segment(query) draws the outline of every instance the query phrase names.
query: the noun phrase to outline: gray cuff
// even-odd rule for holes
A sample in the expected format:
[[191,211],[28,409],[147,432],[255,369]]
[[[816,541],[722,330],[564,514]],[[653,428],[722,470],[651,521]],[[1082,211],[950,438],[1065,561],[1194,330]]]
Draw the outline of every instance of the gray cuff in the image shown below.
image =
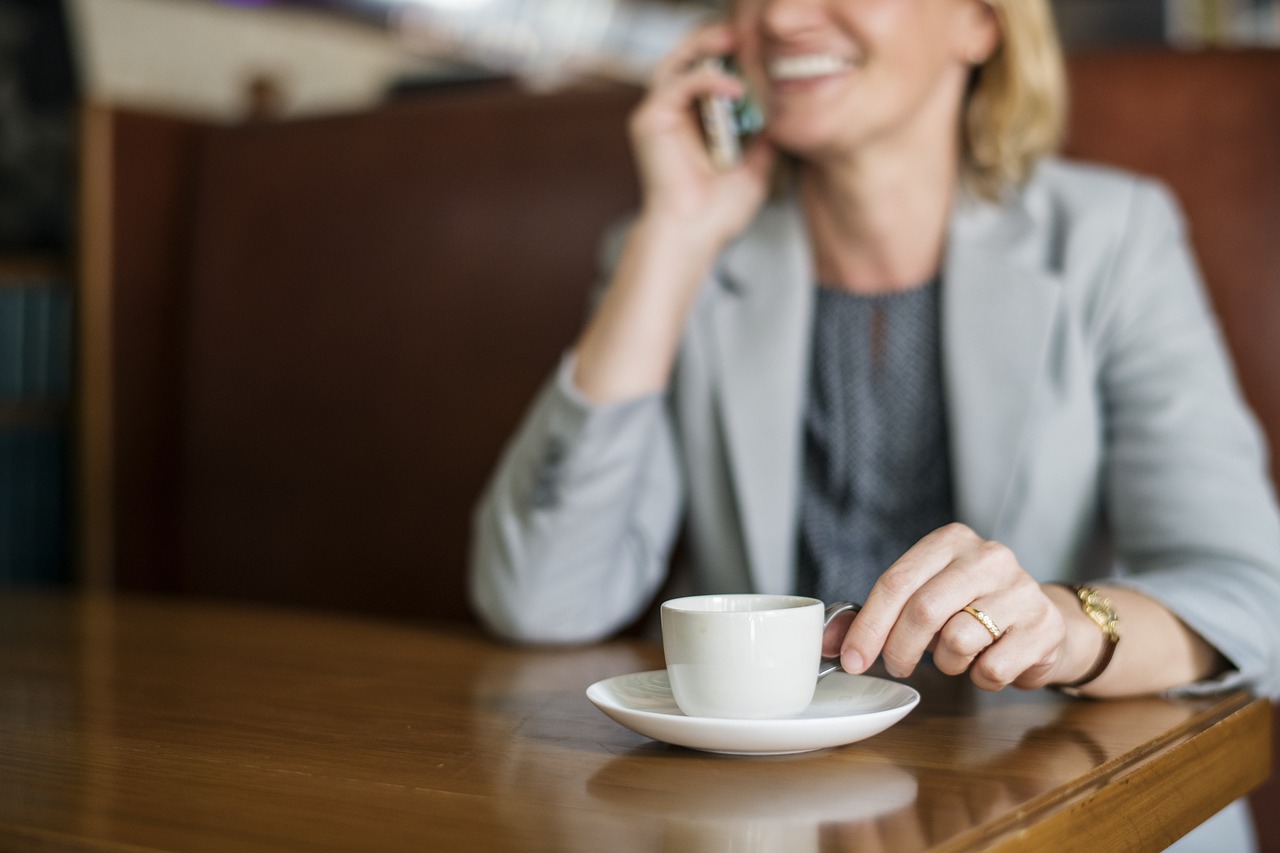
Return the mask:
[[545,437],[531,492],[531,503],[536,509],[558,505],[561,491],[583,477],[597,478],[607,471],[633,469],[637,449],[650,444],[650,436],[662,414],[663,394],[654,393],[631,399],[607,404],[596,404],[586,398],[572,381],[577,358],[572,351],[563,356],[551,382],[551,393],[545,396],[536,418],[542,421],[542,428],[536,433]]

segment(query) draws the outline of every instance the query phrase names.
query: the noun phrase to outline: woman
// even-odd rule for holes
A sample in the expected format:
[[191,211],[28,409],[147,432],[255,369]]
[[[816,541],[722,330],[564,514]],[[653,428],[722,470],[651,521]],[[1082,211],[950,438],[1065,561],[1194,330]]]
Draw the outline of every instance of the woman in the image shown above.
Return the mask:
[[[630,127],[644,197],[598,308],[508,451],[478,511],[471,589],[478,611],[498,633],[533,641],[584,641],[604,636],[635,619],[660,587],[676,527],[685,519],[693,571],[683,580],[690,592],[791,591],[866,601],[838,648],[845,670],[861,673],[879,656],[893,676],[907,676],[929,650],[937,667],[989,689],[1062,685],[1096,697],[1245,685],[1276,693],[1280,639],[1280,529],[1259,434],[1240,397],[1171,200],[1159,186],[1126,174],[1054,160],[1063,107],[1061,58],[1046,3],[1034,0],[738,0],[727,24],[697,32],[663,62]],[[693,107],[702,95],[741,95],[745,85],[697,60],[732,53],[768,120],[737,166],[717,171],[707,156]]]

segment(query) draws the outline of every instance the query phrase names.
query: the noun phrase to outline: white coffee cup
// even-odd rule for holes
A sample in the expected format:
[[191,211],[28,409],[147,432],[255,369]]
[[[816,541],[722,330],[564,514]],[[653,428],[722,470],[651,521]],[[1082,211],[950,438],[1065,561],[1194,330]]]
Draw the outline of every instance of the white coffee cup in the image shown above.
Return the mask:
[[821,651],[824,629],[837,615],[857,613],[858,605],[843,601],[826,609],[820,600],[801,596],[754,594],[724,594],[678,598],[663,602],[660,612],[668,676],[675,702],[687,716],[747,719],[785,718],[801,713],[811,703],[818,678],[839,668],[838,662],[823,661]]

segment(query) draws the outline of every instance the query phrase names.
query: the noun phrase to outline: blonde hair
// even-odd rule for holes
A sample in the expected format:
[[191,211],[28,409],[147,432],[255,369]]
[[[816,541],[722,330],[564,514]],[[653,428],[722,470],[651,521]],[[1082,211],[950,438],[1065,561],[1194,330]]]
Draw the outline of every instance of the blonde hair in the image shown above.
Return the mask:
[[973,70],[963,109],[961,135],[962,176],[969,187],[983,197],[997,199],[1005,188],[1025,182],[1037,160],[1058,150],[1064,132],[1067,104],[1065,64],[1048,0],[982,0],[994,11],[1000,25],[1001,39],[993,54]]

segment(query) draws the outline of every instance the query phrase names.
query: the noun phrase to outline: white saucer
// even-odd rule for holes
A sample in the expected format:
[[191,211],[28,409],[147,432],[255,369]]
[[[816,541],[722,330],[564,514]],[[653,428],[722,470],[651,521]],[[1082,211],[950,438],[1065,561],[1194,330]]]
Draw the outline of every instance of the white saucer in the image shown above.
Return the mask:
[[679,710],[672,695],[665,669],[613,677],[593,684],[585,691],[588,699],[613,720],[638,733],[663,742],[711,752],[750,755],[784,754],[811,751],[854,742],[875,735],[902,719],[920,701],[918,692],[904,684],[874,677],[836,672],[819,681],[812,704],[800,715],[787,719],[751,720],[687,717]]

